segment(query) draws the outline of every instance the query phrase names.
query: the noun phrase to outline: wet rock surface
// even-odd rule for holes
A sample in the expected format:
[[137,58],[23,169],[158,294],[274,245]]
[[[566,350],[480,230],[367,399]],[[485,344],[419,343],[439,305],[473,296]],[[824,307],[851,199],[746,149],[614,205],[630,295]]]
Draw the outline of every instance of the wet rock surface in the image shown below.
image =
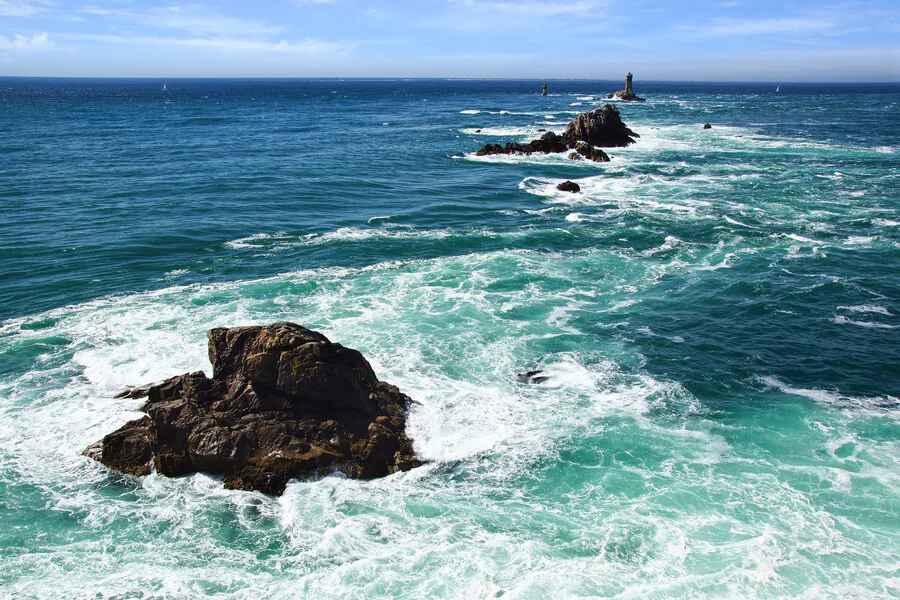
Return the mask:
[[573,193],[580,192],[580,187],[577,183],[567,180],[557,185],[556,189],[560,191],[571,192]]
[[610,160],[609,156],[602,150],[594,147],[584,142],[576,142],[575,151],[568,156],[569,159],[580,160],[583,158],[595,162],[609,162]]
[[569,150],[596,162],[605,162],[610,159],[603,150],[598,150],[594,147],[622,147],[634,143],[639,136],[623,123],[618,110],[613,104],[604,104],[594,110],[583,113],[571,121],[562,135],[551,132],[545,133],[538,139],[525,144],[509,142],[502,146],[498,144],[487,144],[476,152],[477,156],[508,154],[560,153]]
[[611,93],[607,97],[607,99],[616,99],[626,101],[635,101],[642,102],[646,100],[645,98],[637,96],[633,90],[627,89],[629,90],[621,90]]
[[421,465],[405,432],[406,416],[412,400],[393,385],[378,380],[366,359],[357,351],[329,341],[323,334],[286,322],[266,326],[211,329],[208,333],[210,360],[213,366],[213,378],[199,372],[177,376],[155,385],[131,388],[119,396],[138,397],[145,393],[148,400],[141,409],[147,416],[130,422],[85,450],[85,454],[116,470],[139,477],[155,471],[170,477],[201,471],[223,475],[226,488],[260,491],[269,494],[282,494],[289,479],[315,477],[338,471],[352,478],[375,478]]

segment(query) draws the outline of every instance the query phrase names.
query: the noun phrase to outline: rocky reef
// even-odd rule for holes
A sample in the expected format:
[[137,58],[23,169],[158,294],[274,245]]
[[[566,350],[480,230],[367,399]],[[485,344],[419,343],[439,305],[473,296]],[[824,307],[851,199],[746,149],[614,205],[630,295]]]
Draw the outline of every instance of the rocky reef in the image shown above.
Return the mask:
[[634,138],[641,137],[628,128],[621,119],[618,109],[613,104],[604,104],[597,108],[579,115],[569,123],[564,133],[560,136],[553,132],[547,132],[538,139],[523,145],[515,142],[509,142],[502,146],[498,144],[487,144],[475,153],[479,156],[505,154],[557,153],[574,150],[568,157],[575,159],[585,158],[597,162],[608,162],[609,158],[606,153],[595,147],[622,147],[635,142]]
[[645,98],[637,96],[633,90],[619,90],[609,94],[606,99],[614,99],[626,101],[635,101],[642,102],[646,100]]
[[360,352],[329,341],[324,335],[293,323],[283,322],[266,326],[219,328],[208,331],[209,357],[213,367],[212,379],[200,372],[181,375],[154,385],[128,389],[119,396],[148,397],[141,410],[146,416],[128,423],[85,450],[85,454],[118,471],[139,477],[155,471],[169,477],[200,471],[223,475],[226,488],[260,491],[279,496],[289,480],[340,472],[351,478],[375,478],[421,465],[405,432],[406,416],[412,400],[393,385],[380,381]]

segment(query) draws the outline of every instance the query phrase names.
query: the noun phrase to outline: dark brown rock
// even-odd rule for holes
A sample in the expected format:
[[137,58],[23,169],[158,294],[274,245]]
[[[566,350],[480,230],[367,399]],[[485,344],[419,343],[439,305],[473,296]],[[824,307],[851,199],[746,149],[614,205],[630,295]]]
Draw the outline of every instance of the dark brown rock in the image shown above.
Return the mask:
[[421,465],[405,432],[406,416],[411,400],[394,386],[379,380],[361,353],[329,341],[324,335],[289,322],[266,326],[211,329],[208,333],[213,378],[199,372],[181,375],[148,387],[143,419],[132,421],[87,449],[84,453],[118,471],[138,476],[150,473],[152,469],[169,477],[200,471],[224,475],[226,488],[254,490],[280,495],[290,479],[341,472],[352,478],[374,478]]
[[576,183],[567,180],[557,185],[557,190],[574,193],[580,192],[580,186]]
[[147,384],[145,385],[128,387],[114,396],[116,398],[128,398],[137,399],[147,396],[150,388],[155,384]]
[[498,154],[524,154],[529,155],[535,153],[550,153],[563,152],[568,149],[567,142],[560,136],[553,132],[546,132],[538,139],[523,145],[516,142],[509,142],[502,146],[498,144],[487,144],[475,154],[479,156]]
[[619,147],[626,146],[635,142],[634,138],[639,136],[632,131],[622,122],[618,109],[613,104],[604,104],[594,110],[581,114],[568,124],[562,138],[573,145],[579,141],[598,147]]
[[546,132],[538,139],[523,145],[515,142],[509,142],[502,146],[498,144],[487,144],[475,153],[479,156],[505,154],[559,153],[572,149],[595,162],[606,162],[610,158],[603,152],[587,154],[577,148],[580,142],[591,147],[621,147],[635,142],[634,138],[639,137],[622,122],[617,108],[610,104],[603,104],[598,108],[580,115],[571,121],[562,135],[558,135],[553,132]]
[[710,123],[706,123],[703,125],[703,129],[711,129],[712,127]]
[[606,99],[615,99],[627,101],[635,101],[642,102],[646,100],[645,98],[637,96],[632,90],[619,90],[608,95]]
[[576,145],[574,154],[574,158],[570,153],[569,159],[575,159],[583,157],[594,162],[609,162],[610,158],[603,150],[595,148],[587,143],[579,141]]

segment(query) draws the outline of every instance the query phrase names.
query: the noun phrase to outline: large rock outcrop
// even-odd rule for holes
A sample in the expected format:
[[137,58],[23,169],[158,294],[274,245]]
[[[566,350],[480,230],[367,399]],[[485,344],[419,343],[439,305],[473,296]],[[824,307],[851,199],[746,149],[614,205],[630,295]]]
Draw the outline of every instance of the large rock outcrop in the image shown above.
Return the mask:
[[593,110],[579,115],[569,123],[562,137],[573,144],[572,148],[579,141],[598,147],[623,147],[636,142],[634,138],[639,136],[628,128],[621,119],[618,109],[613,104],[604,104]]
[[154,470],[169,477],[200,471],[224,475],[225,487],[281,494],[290,479],[341,472],[352,478],[374,478],[421,465],[405,432],[406,415],[412,400],[392,385],[378,380],[367,360],[357,351],[329,341],[324,335],[295,324],[285,322],[264,326],[211,329],[208,333],[212,378],[200,372],[181,375],[149,387],[128,389],[121,395],[149,397],[141,410],[147,415],[130,422],[85,450],[85,454],[116,470],[140,477]]
[[632,131],[622,122],[618,109],[613,104],[604,104],[599,107],[578,116],[570,122],[562,136],[549,131],[538,139],[523,145],[515,142],[509,142],[502,146],[498,144],[487,144],[475,153],[479,156],[505,154],[559,153],[568,150],[576,150],[576,154],[597,162],[604,162],[609,159],[603,151],[589,152],[595,147],[622,147],[635,142],[638,135]]

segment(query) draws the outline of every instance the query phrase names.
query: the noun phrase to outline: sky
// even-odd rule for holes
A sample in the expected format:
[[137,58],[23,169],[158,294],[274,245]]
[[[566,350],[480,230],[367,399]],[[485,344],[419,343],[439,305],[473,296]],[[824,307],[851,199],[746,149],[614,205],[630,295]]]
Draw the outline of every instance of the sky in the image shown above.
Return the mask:
[[761,1],[559,0],[203,0],[196,2],[142,0],[0,0],[0,76],[143,77],[429,77],[564,79],[620,79],[630,70],[637,80],[695,81],[846,82],[900,82],[900,5],[899,1],[837,2],[802,0]]

